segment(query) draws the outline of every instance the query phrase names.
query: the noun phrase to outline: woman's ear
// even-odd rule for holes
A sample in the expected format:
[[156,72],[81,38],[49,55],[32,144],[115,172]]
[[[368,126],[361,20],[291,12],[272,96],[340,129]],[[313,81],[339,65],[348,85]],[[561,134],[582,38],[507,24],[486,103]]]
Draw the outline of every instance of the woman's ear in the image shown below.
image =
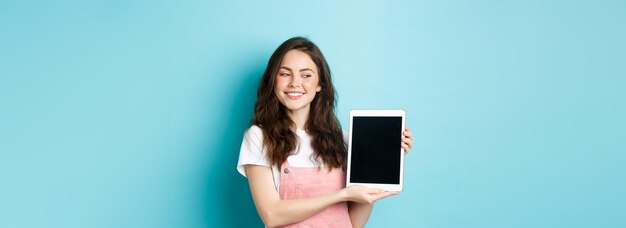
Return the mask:
[[322,86],[318,85],[316,91],[316,92],[320,92],[321,91],[321,87]]

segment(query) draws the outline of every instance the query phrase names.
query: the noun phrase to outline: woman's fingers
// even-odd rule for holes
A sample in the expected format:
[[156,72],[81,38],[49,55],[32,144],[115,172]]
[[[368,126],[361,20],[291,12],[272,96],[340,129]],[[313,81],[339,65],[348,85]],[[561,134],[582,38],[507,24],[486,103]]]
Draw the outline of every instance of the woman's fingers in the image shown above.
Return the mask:
[[401,145],[405,152],[405,155],[409,153],[407,152],[412,148],[413,144],[412,139],[412,135],[409,128],[407,127],[404,132],[403,134],[404,136],[402,139]]
[[363,192],[366,194],[370,195],[374,195],[384,192],[384,190],[376,188],[374,188],[364,187]]
[[409,147],[412,147],[412,139],[410,138],[406,138],[406,137],[402,139],[403,143],[407,144]]
[[408,154],[409,149],[408,145],[407,145],[403,143],[401,146],[404,150],[405,155]]
[[373,195],[374,198],[373,199],[374,202],[381,199],[394,195],[397,195],[398,193],[399,192],[391,191],[384,191],[377,194]]
[[409,128],[407,127],[406,129],[405,127],[404,136],[407,137],[411,138],[412,136],[412,135]]
[[385,191],[381,189],[355,185],[356,186],[351,186],[347,188],[351,196],[349,200],[357,203],[374,204],[378,200],[394,195],[398,194],[400,192],[392,191]]
[[406,144],[409,148],[412,147],[412,140],[408,138],[403,138],[402,141],[405,145]]

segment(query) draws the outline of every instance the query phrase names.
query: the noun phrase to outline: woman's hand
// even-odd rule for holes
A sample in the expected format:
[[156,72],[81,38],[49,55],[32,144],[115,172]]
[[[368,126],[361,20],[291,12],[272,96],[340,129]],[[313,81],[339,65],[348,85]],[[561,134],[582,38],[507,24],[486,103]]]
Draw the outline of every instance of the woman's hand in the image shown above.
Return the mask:
[[409,153],[408,152],[413,145],[412,139],[412,135],[409,128],[405,128],[405,131],[403,132],[403,136],[401,144],[402,148],[404,149],[405,155]]
[[350,201],[363,204],[371,205],[378,200],[389,196],[399,194],[395,191],[386,191],[379,189],[371,188],[363,186],[357,185],[347,187],[342,190],[344,193],[347,201]]

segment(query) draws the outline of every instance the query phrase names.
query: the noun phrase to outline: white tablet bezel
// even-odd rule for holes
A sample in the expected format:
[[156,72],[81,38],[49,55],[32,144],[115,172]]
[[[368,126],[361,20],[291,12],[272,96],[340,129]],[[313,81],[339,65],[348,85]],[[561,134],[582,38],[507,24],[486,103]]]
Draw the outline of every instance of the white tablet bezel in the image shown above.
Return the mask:
[[368,187],[382,189],[388,191],[402,191],[403,187],[404,155],[404,149],[400,147],[398,153],[400,157],[400,179],[399,184],[380,184],[366,183],[350,182],[351,168],[352,149],[352,145],[353,121],[354,117],[387,117],[391,116],[396,117],[402,117],[402,127],[400,131],[404,132],[405,126],[405,121],[406,117],[405,110],[350,110],[350,126],[349,131],[348,152],[348,156],[346,182],[347,187],[354,185],[360,185]]

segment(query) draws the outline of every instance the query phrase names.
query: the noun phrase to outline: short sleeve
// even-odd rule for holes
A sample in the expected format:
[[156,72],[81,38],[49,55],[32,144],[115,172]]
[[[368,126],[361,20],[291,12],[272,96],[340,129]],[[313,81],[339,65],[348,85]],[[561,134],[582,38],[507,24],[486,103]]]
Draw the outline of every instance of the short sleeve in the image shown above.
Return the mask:
[[245,132],[243,140],[241,145],[237,169],[240,174],[247,177],[245,170],[245,165],[251,164],[272,167],[263,149],[263,134],[261,128],[255,125],[253,125]]

